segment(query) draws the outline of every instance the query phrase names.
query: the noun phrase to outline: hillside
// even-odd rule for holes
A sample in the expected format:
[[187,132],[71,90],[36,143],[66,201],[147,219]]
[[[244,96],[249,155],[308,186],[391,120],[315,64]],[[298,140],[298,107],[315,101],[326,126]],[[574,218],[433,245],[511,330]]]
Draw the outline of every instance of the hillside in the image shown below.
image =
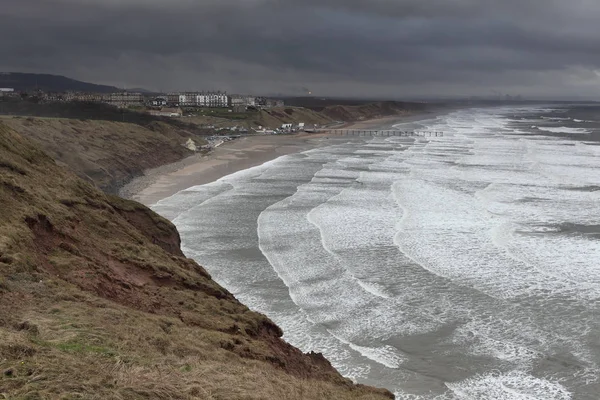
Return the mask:
[[324,125],[332,123],[332,119],[313,110],[297,107],[278,107],[267,109],[257,110],[238,113],[230,113],[226,111],[214,110],[207,110],[204,114],[185,119],[186,122],[202,125],[211,125],[217,128],[237,126],[249,129],[256,128],[260,126],[273,129],[280,128],[282,124],[291,123],[296,124],[303,122],[308,125],[313,125],[315,124]]
[[0,87],[14,88],[17,91],[31,91],[37,89],[50,92],[57,92],[74,91],[85,92],[106,93],[117,92],[123,90],[112,86],[100,85],[80,81],[57,75],[10,72],[0,73]]
[[339,105],[331,101],[322,101],[314,103],[298,100],[296,104],[304,104],[305,106],[290,106],[265,109],[252,113],[240,114],[242,118],[232,121],[223,120],[219,121],[210,121],[217,126],[228,126],[232,124],[243,125],[247,127],[255,127],[259,125],[270,128],[277,128],[286,123],[296,124],[302,122],[308,125],[318,124],[322,126],[337,122],[354,122],[383,117],[408,115],[426,111],[432,106],[422,103],[411,103],[390,101],[386,102],[376,102],[340,101]]
[[28,98],[23,101],[20,99],[0,99],[0,114],[7,116],[19,116],[53,118],[63,118],[127,122],[143,125],[159,120],[167,121],[175,125],[186,125],[173,119],[156,117],[149,114],[127,109],[120,108],[107,104],[88,102],[58,102],[40,103],[34,98]]
[[352,122],[391,116],[409,115],[427,110],[427,105],[423,103],[409,103],[388,101],[390,102],[377,102],[358,105],[329,105],[320,110],[319,113],[332,119],[339,121]]
[[298,123],[303,122],[308,125],[315,125],[313,124],[324,125],[336,122],[328,116],[309,109],[296,107],[279,107],[269,109],[261,110],[260,114],[257,121],[260,125],[273,128],[281,127],[282,124],[289,123],[297,124]]
[[179,236],[171,223],[139,204],[104,194],[55,163],[53,159],[4,125],[0,124],[0,293],[0,397],[11,398],[168,399],[376,399],[394,398],[389,392],[353,384],[339,375],[320,354],[304,354],[281,340],[282,331],[264,316],[250,311],[211,279],[204,269],[183,256],[179,248]]
[[195,129],[185,129],[157,119],[143,124],[129,123],[101,120],[86,120],[59,118],[0,117],[0,121],[38,144],[55,159],[68,166],[80,176],[94,182],[103,190],[110,193],[117,193],[118,189],[136,176],[142,175],[144,170],[180,160],[194,153],[183,146],[190,137],[199,145],[204,144],[203,131]]

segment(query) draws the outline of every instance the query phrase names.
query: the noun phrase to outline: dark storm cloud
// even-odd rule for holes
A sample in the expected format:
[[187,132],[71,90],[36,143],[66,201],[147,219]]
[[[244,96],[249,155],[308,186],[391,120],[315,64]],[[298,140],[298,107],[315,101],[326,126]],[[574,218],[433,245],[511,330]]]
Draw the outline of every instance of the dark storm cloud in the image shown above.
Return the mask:
[[308,89],[318,94],[366,96],[393,96],[486,94],[497,91],[513,94],[595,96],[600,88],[600,37],[597,33],[597,22],[600,18],[600,4],[589,0],[562,1],[550,0],[493,1],[485,0],[303,0],[169,0],[2,0],[0,11],[0,69],[59,73],[82,79],[123,86],[141,86],[153,89],[223,89],[236,92],[301,93]]

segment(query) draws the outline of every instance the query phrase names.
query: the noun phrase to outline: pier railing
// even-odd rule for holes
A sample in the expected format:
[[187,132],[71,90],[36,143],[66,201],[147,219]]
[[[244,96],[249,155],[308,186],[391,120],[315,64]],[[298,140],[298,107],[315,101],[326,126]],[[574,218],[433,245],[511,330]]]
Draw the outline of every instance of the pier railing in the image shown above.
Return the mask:
[[411,131],[389,130],[368,130],[346,129],[329,129],[323,128],[314,130],[315,133],[327,133],[340,136],[358,136],[356,137],[365,136],[400,137],[443,137],[445,133],[438,131]]

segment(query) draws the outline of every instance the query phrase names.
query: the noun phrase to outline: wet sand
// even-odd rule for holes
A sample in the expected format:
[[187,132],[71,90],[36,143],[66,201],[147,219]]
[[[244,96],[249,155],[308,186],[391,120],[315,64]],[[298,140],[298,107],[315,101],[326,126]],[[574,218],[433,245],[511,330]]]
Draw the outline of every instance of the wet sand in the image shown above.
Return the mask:
[[[294,135],[280,135],[254,136],[246,137],[225,143],[207,154],[196,154],[178,162],[159,167],[146,171],[144,176],[138,177],[123,187],[119,193],[122,197],[132,199],[148,206],[188,188],[213,182],[229,174],[256,166],[284,155],[292,154],[323,146],[330,145],[333,140],[343,140],[343,137],[337,137],[326,134],[313,134],[303,133]],[[394,116],[358,122],[345,125],[343,129],[387,129],[398,123],[411,122],[428,118],[436,114],[430,113]]]

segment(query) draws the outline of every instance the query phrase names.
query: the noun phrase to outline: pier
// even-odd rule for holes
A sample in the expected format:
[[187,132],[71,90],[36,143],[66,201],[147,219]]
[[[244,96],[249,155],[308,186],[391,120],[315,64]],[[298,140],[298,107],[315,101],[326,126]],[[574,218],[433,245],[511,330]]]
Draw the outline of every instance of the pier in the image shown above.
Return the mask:
[[354,136],[359,137],[363,136],[365,137],[369,136],[390,137],[442,137],[444,136],[443,132],[437,131],[411,131],[389,130],[368,130],[346,129],[331,129],[323,128],[314,130],[315,133],[327,133],[339,136]]

